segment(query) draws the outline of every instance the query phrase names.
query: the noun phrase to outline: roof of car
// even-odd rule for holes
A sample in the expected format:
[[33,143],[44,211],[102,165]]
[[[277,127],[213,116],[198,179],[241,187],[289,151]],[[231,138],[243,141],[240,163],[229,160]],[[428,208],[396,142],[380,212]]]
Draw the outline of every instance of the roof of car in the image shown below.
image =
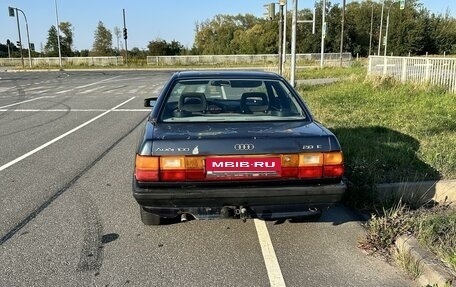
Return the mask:
[[251,78],[276,79],[282,78],[279,75],[271,72],[257,71],[235,70],[210,70],[206,71],[185,71],[177,72],[174,76],[180,79],[193,78],[199,78],[204,77],[202,78],[215,77],[224,77]]

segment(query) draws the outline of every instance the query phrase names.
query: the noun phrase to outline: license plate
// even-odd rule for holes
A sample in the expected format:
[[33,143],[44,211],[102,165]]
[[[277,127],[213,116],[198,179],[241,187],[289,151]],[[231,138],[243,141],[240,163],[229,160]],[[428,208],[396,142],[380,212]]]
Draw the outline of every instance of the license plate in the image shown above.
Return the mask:
[[208,157],[206,160],[206,171],[208,176],[218,176],[222,175],[229,176],[273,176],[279,174],[281,167],[281,157]]

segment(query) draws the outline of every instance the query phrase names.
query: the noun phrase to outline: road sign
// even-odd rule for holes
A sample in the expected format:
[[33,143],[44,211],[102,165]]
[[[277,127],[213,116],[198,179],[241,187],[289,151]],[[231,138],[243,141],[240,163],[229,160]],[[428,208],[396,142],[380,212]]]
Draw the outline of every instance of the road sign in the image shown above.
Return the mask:
[[400,0],[400,8],[402,11],[405,7],[405,0]]

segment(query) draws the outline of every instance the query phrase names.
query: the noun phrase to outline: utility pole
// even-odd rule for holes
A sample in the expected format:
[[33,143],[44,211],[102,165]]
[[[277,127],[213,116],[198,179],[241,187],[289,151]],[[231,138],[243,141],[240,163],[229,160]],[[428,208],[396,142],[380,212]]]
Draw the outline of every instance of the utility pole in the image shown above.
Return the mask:
[[343,62],[342,54],[343,52],[344,33],[344,28],[345,14],[345,10],[346,0],[343,0],[341,25],[341,31],[340,48],[340,66],[342,66]]
[[371,10],[371,20],[370,33],[369,50],[369,57],[371,54],[372,45],[372,41],[373,25],[373,9],[374,7],[372,3]]
[[322,11],[322,27],[321,46],[321,55],[320,64],[320,68],[323,68],[324,62],[324,49],[325,45],[326,27],[325,15],[326,13],[326,0],[323,0]]
[[378,47],[378,51],[377,55],[380,56],[381,47],[382,39],[382,30],[383,22],[384,6],[385,3],[383,2],[386,0],[383,0],[382,3],[381,16],[380,23],[379,40]]
[[284,19],[283,34],[283,38],[282,42],[283,46],[282,53],[282,71],[286,70],[285,69],[286,56],[287,46],[286,36],[287,30],[287,2],[288,1],[284,0],[285,9],[284,14]]
[[291,47],[291,54],[290,75],[290,83],[292,87],[295,87],[295,82],[296,62],[296,38],[297,14],[298,0],[293,0],[292,17],[292,29],[291,42],[292,40]]
[[283,20],[283,7],[282,0],[279,4],[279,36],[278,55],[278,71],[281,76],[282,74],[282,38]]

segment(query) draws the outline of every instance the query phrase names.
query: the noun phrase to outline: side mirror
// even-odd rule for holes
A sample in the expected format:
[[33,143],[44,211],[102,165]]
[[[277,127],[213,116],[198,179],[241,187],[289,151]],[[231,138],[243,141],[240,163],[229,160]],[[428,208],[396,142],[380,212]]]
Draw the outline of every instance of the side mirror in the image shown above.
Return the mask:
[[144,99],[144,107],[154,107],[156,102],[158,98],[159,97],[150,97],[152,98],[148,98]]

